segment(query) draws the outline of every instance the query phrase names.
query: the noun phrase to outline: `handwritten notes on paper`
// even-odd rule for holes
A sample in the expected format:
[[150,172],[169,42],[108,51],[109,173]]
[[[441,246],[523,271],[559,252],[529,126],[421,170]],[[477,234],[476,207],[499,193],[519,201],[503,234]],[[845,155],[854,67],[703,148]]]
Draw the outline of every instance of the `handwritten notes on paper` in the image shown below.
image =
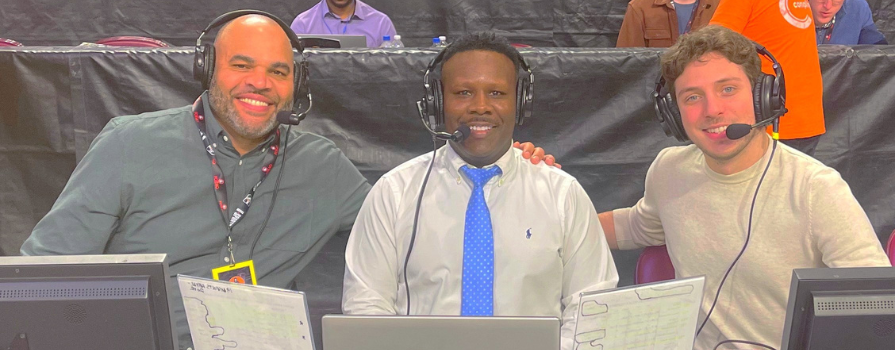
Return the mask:
[[278,349],[313,350],[313,337],[309,325],[307,306],[304,293],[267,287],[238,284],[182,275],[178,275],[178,282],[182,295],[193,343],[195,350],[229,350]]
[[576,350],[643,349],[669,350],[674,349],[692,349],[693,345],[700,305],[702,301],[705,279],[701,276],[697,277],[582,294],[575,334]]

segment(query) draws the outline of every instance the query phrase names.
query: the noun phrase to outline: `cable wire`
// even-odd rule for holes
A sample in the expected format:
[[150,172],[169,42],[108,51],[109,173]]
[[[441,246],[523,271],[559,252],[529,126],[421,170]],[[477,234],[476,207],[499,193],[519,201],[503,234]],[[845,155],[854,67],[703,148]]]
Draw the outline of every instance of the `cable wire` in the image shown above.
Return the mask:
[[403,269],[403,276],[405,284],[406,299],[407,301],[406,315],[410,316],[410,293],[409,282],[407,278],[407,268],[415,240],[418,228],[418,221],[421,207],[421,203],[428,180],[434,164],[438,144],[437,139],[433,136],[433,147],[432,158],[420,189],[415,212],[412,233],[407,253],[406,254]]
[[711,307],[702,323],[696,333],[695,337],[698,337],[704,327],[709,319],[718,301],[721,290],[725,282],[733,268],[745,252],[751,237],[751,231],[754,208],[757,196],[761,186],[773,159],[777,146],[777,140],[774,140],[772,151],[767,164],[757,185],[751,204],[746,238],[742,248],[727,270],[719,285]]
[[741,340],[726,340],[717,344],[713,349],[713,350],[717,350],[721,345],[728,343],[741,343],[759,346],[772,350],[776,350],[776,349],[770,346],[761,343],[749,341]]
[[279,172],[277,176],[272,196],[271,203],[266,216],[258,233],[253,240],[250,251],[250,259],[252,259],[257,244],[271,216],[277,197],[280,181],[283,176],[283,171],[286,167],[286,153],[291,129],[292,125],[289,125],[287,128],[283,146],[282,159]]

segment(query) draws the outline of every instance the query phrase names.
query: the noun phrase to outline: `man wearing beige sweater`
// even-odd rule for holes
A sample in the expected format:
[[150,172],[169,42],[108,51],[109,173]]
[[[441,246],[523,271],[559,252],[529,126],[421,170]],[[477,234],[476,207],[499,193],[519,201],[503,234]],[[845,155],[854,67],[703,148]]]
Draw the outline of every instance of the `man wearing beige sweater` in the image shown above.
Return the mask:
[[[723,340],[740,339],[780,348],[790,282],[793,268],[864,266],[889,266],[888,260],[865,213],[838,172],[814,159],[769,137],[763,127],[744,128],[731,125],[770,122],[786,110],[764,96],[755,104],[753,90],[768,91],[773,101],[775,76],[762,74],[760,60],[753,43],[741,35],[725,28],[711,25],[683,37],[661,57],[664,91],[657,91],[657,104],[665,103],[660,114],[669,130],[679,138],[692,140],[692,145],[663,149],[653,162],[646,176],[644,196],[632,207],[601,213],[600,220],[610,247],[618,249],[632,249],[666,244],[678,278],[706,275],[706,290],[698,322],[704,325],[695,342],[695,349],[712,349]],[[718,300],[706,322],[706,316]]]

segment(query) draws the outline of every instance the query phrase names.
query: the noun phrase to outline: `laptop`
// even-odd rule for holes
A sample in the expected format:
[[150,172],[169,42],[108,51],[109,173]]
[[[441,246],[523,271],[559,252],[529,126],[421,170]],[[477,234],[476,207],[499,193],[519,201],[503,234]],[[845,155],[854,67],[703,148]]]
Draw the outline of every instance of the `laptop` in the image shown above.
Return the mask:
[[299,39],[330,39],[339,41],[341,48],[367,48],[366,40],[366,36],[362,35],[333,34],[332,34],[297,34]]
[[560,320],[555,317],[471,317],[449,316],[369,316],[325,315],[322,319],[323,346],[325,350],[423,350],[558,350],[560,346]]

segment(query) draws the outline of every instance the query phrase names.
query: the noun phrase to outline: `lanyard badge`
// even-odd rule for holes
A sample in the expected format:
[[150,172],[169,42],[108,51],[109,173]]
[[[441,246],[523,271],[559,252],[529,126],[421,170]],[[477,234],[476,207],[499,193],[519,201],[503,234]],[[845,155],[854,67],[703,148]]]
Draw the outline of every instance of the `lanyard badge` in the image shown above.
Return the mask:
[[207,154],[211,162],[213,187],[217,201],[217,205],[228,228],[227,243],[230,264],[211,270],[216,280],[220,274],[228,280],[234,278],[255,284],[254,266],[251,260],[239,263],[234,258],[231,232],[233,227],[244,218],[250,207],[255,192],[273,168],[279,151],[280,131],[276,128],[274,140],[269,147],[271,152],[265,152],[265,164],[261,169],[261,178],[257,184],[253,186],[249,192],[234,211],[228,221],[228,200],[223,171],[216,160],[215,149],[206,133],[205,113],[203,100],[201,96],[192,104],[192,113],[197,126]]
[[253,285],[257,285],[257,283],[253,260],[249,260],[230,265],[226,265],[213,269],[212,270],[213,279],[243,284],[251,283]]

